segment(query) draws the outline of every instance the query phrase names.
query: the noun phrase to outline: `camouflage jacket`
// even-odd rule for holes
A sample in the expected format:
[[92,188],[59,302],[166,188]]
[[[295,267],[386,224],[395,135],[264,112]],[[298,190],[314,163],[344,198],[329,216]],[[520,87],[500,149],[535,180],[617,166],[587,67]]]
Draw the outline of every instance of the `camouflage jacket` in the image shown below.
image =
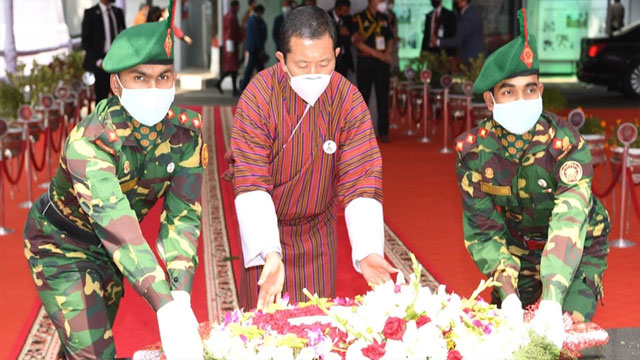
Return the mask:
[[[132,135],[132,117],[122,109],[117,97],[111,97],[100,102],[92,113],[72,130],[64,146],[57,172],[50,185],[51,200],[64,215],[78,226],[96,234],[116,264],[133,286],[156,310],[171,299],[170,290],[191,290],[194,271],[198,261],[197,252],[201,215],[200,194],[202,182],[202,159],[206,150],[200,133],[201,117],[195,112],[172,106],[164,120],[155,145],[145,153]],[[157,244],[160,256],[165,263],[169,277],[169,282],[142,234],[139,223],[158,200],[163,197],[164,202]]]
[[593,175],[590,150],[577,131],[564,120],[544,113],[535,125],[535,132],[519,163],[505,157],[505,149],[496,136],[494,120],[490,119],[483,120],[479,126],[459,136],[455,143],[457,154],[457,175],[462,198],[465,245],[480,270],[487,276],[495,275],[503,285],[499,290],[502,298],[516,291],[520,261],[516,254],[528,251],[523,242],[523,237],[542,239],[546,242],[541,255],[540,274],[543,287],[542,299],[551,299],[562,303],[580,262],[583,250],[590,246],[593,238],[603,235],[609,220],[605,209],[591,193],[591,182]]

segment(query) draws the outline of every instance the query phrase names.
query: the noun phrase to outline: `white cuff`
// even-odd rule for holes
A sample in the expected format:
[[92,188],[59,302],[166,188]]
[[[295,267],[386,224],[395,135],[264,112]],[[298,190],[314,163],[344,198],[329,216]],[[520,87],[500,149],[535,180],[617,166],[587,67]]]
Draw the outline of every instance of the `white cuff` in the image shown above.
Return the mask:
[[235,200],[236,211],[240,232],[244,262],[245,268],[263,265],[265,261],[265,256],[270,252],[275,251],[281,255],[282,253],[280,242],[276,211],[272,198],[266,191],[259,190],[239,194]]
[[350,241],[352,249],[352,261],[356,271],[361,272],[359,261],[373,253],[384,256],[384,227],[383,208],[380,202],[372,198],[367,198],[361,197],[353,200],[345,207],[345,218]]

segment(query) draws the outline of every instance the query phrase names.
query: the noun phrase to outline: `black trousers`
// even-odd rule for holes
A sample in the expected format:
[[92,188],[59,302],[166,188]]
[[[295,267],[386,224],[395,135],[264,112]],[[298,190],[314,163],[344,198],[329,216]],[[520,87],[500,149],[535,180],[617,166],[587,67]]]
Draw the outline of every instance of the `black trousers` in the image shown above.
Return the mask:
[[264,63],[261,61],[260,56],[261,51],[250,51],[248,60],[240,86],[242,92],[246,87],[252,78],[254,69],[258,72],[262,71],[264,68]]
[[357,60],[357,86],[368,106],[369,104],[372,84],[375,86],[378,120],[377,132],[379,136],[387,136],[389,131],[389,98],[390,76],[390,64],[386,63],[374,58],[359,56]]

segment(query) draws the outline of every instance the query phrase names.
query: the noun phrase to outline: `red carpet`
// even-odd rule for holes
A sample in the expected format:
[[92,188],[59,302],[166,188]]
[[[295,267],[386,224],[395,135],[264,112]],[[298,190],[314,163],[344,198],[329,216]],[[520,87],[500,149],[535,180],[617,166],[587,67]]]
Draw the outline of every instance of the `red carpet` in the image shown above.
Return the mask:
[[[365,293],[369,288],[362,275],[356,272],[353,267],[351,260],[351,249],[344,219],[344,215],[340,212],[338,223],[338,236],[337,273],[336,296],[347,297],[352,297],[356,295]],[[241,250],[239,231],[235,213],[234,196],[232,184],[226,181],[221,181],[221,190],[224,203],[224,209],[228,234],[231,247],[232,255],[237,256],[238,260],[234,260],[234,272],[236,275],[236,287],[240,289],[240,274],[243,265],[239,259]],[[219,174],[223,174],[228,168],[228,164],[224,161],[223,157],[226,151],[223,136],[220,109],[216,107],[215,115],[216,150]]]
[[[436,276],[451,290],[468,297],[477,286],[482,276],[464,247],[461,219],[461,202],[455,174],[455,154],[441,154],[437,152],[442,146],[442,138],[436,138],[431,144],[418,144],[416,138],[392,134],[392,142],[381,146],[384,168],[385,215],[391,227],[398,233],[409,248],[414,251],[423,264],[436,271]],[[604,276],[605,307],[598,307],[594,321],[607,328],[640,326],[640,293],[632,290],[640,288],[640,279],[634,275],[640,272],[640,224],[632,213],[630,233],[626,236],[639,245],[626,249],[612,249],[609,258],[609,267]],[[619,110],[586,110],[597,114],[610,121],[620,117],[628,118],[636,113],[637,109]],[[618,225],[616,221],[610,239],[616,239]],[[607,202],[610,214],[612,209],[610,196]],[[602,179],[597,172],[596,184]],[[635,189],[640,195],[640,186]]]

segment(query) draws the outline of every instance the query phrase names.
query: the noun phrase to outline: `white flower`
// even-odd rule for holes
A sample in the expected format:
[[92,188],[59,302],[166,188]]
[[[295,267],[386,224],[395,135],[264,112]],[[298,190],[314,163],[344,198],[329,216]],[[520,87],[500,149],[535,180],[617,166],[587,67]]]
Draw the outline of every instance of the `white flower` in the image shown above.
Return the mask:
[[334,352],[328,352],[323,359],[324,360],[341,360],[342,358],[340,355]]
[[401,341],[388,339],[385,348],[385,353],[381,360],[387,360],[404,359],[408,358],[407,345]]
[[218,359],[222,359],[226,358],[231,348],[231,342],[232,338],[229,331],[221,330],[216,330],[211,331],[208,339],[205,339],[204,346],[210,354],[211,353],[214,358]]
[[256,355],[256,360],[294,360],[293,349],[283,346],[270,345],[266,345],[261,347]]
[[238,337],[233,337],[230,342],[230,350],[226,357],[228,359],[236,359],[240,360],[247,359],[247,360],[256,358],[256,354],[253,350],[246,347],[244,342]]
[[368,346],[369,344],[363,339],[359,339],[349,346],[346,353],[345,360],[370,360],[362,354],[362,349]]
[[306,347],[301,350],[296,358],[296,360],[314,360],[316,357],[316,353],[314,349],[309,347]]

